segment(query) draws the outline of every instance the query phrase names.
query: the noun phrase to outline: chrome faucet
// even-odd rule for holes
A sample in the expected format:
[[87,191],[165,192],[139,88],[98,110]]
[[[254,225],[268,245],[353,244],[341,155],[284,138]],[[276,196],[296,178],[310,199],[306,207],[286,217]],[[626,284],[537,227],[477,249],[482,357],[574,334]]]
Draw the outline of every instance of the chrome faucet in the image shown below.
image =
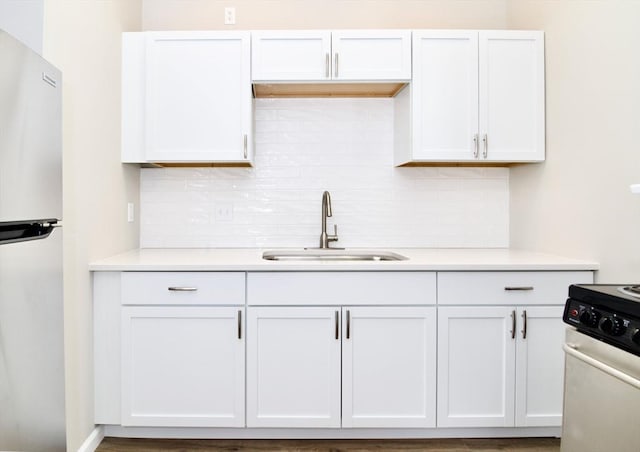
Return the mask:
[[324,191],[322,198],[322,230],[320,238],[320,248],[325,249],[330,248],[329,243],[334,241],[338,241],[337,227],[334,223],[334,235],[327,234],[326,230],[327,224],[327,217],[332,217],[331,199],[329,191]]

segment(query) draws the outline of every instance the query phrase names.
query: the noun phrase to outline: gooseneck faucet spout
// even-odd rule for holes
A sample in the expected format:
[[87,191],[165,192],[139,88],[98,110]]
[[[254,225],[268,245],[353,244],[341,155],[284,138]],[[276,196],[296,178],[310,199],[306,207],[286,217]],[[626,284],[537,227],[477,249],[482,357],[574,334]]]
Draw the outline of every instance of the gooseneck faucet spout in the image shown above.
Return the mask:
[[334,224],[334,234],[332,235],[326,233],[327,225],[327,217],[331,217],[332,215],[331,199],[329,191],[324,191],[322,198],[322,230],[320,238],[320,248],[323,249],[329,248],[329,243],[334,241],[338,241],[337,228]]

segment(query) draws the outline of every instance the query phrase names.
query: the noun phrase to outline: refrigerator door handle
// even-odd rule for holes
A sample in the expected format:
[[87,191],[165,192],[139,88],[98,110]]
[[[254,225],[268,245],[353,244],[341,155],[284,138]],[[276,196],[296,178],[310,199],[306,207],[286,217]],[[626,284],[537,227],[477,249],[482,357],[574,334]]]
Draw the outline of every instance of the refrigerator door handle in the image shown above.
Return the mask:
[[47,238],[56,227],[60,227],[63,225],[56,219],[46,219],[44,220],[33,220],[21,222],[0,222],[0,245],[36,240]]

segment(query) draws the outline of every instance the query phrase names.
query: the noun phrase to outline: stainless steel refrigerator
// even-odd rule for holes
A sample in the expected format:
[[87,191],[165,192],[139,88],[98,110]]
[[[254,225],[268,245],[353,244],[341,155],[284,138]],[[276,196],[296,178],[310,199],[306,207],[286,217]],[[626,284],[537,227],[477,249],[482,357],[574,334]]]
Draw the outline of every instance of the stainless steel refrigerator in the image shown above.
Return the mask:
[[61,72],[7,33],[0,29],[0,450],[47,452],[65,450],[62,246],[62,181]]

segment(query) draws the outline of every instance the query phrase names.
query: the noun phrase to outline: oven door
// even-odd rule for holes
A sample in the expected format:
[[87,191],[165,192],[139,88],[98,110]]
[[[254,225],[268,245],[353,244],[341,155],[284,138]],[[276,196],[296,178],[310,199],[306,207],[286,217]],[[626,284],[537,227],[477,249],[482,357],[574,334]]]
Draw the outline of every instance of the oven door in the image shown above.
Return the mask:
[[561,452],[599,452],[603,451],[632,452],[640,452],[640,424],[638,420],[638,407],[640,407],[640,357],[624,351],[579,332],[572,328],[567,328],[565,348],[566,355],[563,424]]

